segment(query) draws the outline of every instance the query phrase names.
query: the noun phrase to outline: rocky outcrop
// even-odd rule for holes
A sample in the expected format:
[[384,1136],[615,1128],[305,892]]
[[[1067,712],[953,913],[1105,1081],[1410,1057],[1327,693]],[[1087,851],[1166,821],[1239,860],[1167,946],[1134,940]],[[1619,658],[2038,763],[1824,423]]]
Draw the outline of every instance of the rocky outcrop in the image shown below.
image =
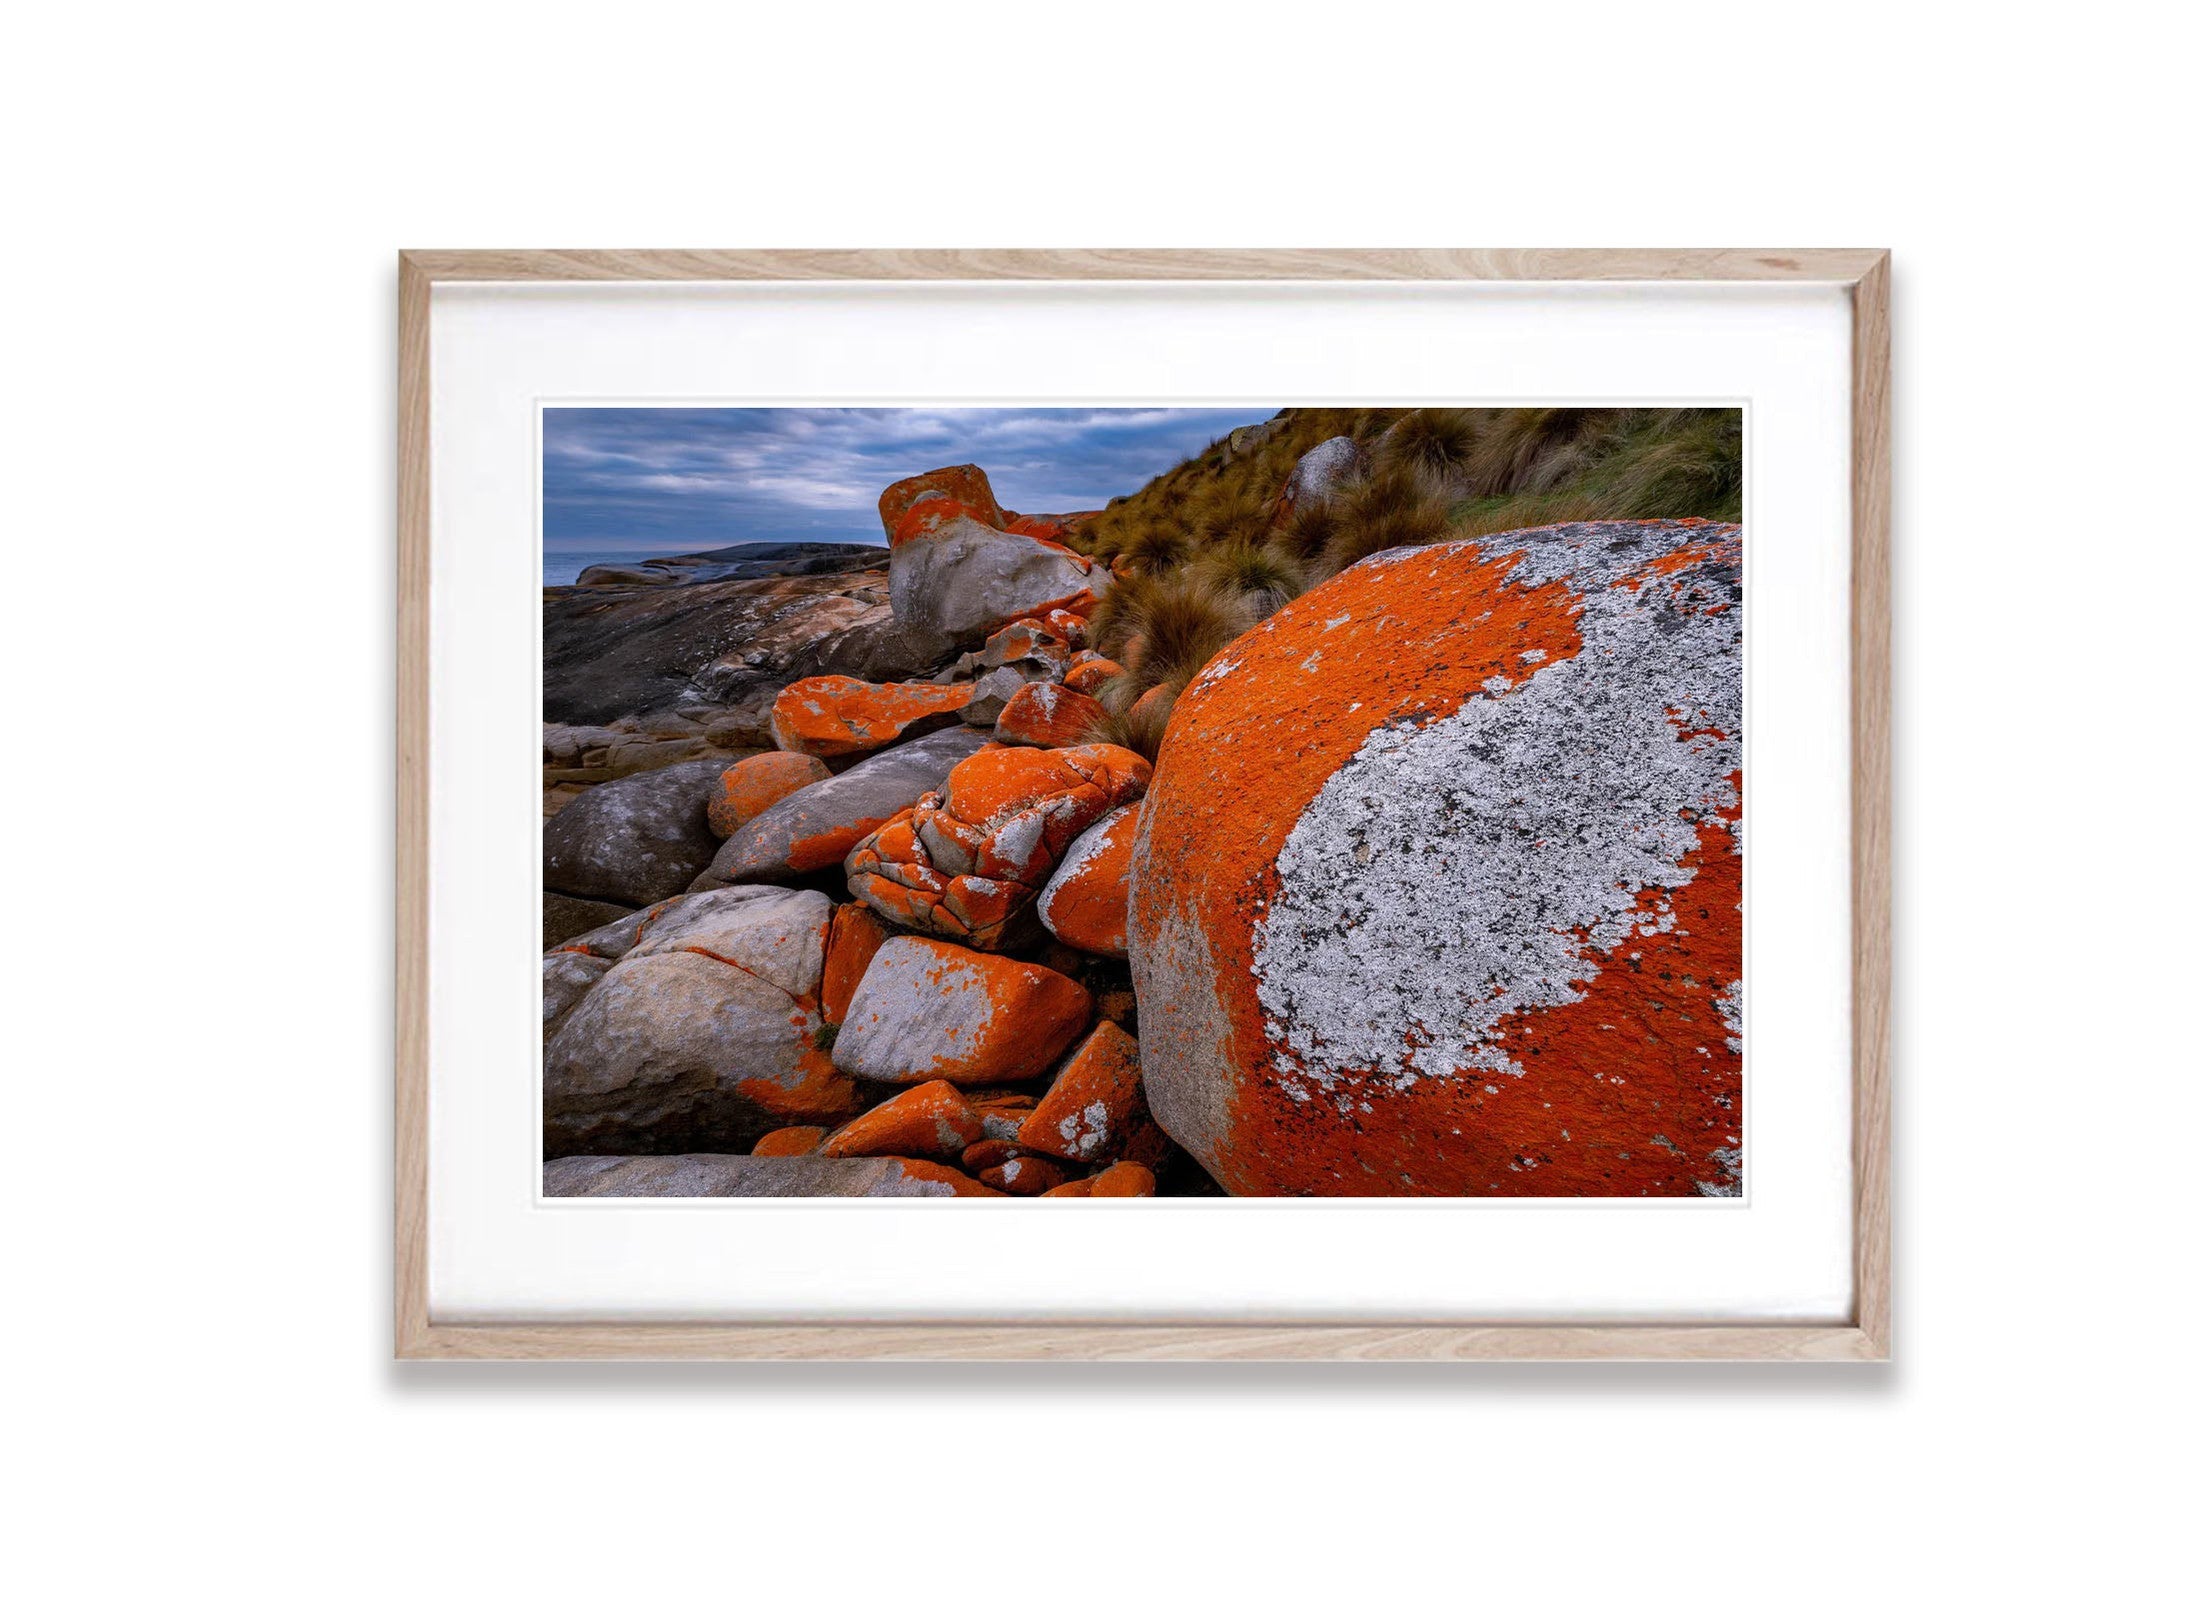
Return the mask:
[[983,953],[928,938],[906,936],[890,940],[871,961],[833,1046],[832,1062],[841,1072],[866,1081],[909,1084],[937,1080],[963,1085],[1013,1081],[1040,1076],[1085,1028],[1091,1009],[1090,995],[1081,984],[1047,967]]
[[1685,1195],[1737,1191],[1741,1171],[1740,800],[1740,529],[1696,522],[1573,524],[1372,556],[1286,607],[1216,656],[1176,704],[1158,777],[1142,808],[1130,876],[1129,951],[1139,999],[1143,1083],[1154,1115],[1232,1194]]
[[751,542],[712,550],[644,559],[629,563],[605,563],[591,566],[581,571],[574,586],[595,587],[628,585],[669,586],[814,575],[875,568],[880,551],[873,545],[800,542]]
[[544,828],[544,885],[546,890],[580,898],[643,906],[680,893],[720,848],[708,825],[708,809],[729,761],[712,757],[602,783],[573,798]]
[[954,1168],[927,1161],[891,1158],[850,1159],[803,1156],[773,1158],[739,1154],[695,1153],[664,1156],[571,1156],[546,1162],[542,1188],[545,1198],[843,1198],[986,1197],[994,1192]]
[[942,786],[856,844],[846,857],[848,890],[891,922],[986,949],[1016,948],[1037,941],[1039,926],[1033,902],[1072,841],[1103,814],[1143,793],[1151,769],[1141,757],[1115,745],[1088,745],[1060,751],[993,746],[955,765]]
[[897,535],[889,568],[892,609],[902,626],[924,636],[944,636],[960,648],[971,648],[1009,621],[1088,601],[1107,587],[1111,579],[1093,562],[1068,550],[1038,540],[1004,534],[957,510]]
[[881,522],[889,539],[894,539],[912,507],[921,500],[940,499],[955,502],[981,523],[998,531],[1006,528],[1012,519],[999,506],[985,472],[973,463],[934,469],[893,483],[881,492],[878,504]]
[[[861,1108],[855,1085],[837,1072],[819,1043],[820,1001],[830,903],[819,893],[766,887],[742,887],[672,899],[546,959],[567,962],[556,974],[562,987],[584,987],[555,1020],[544,1050],[544,1128],[547,1153],[667,1153],[746,1146],[775,1125],[843,1120]],[[568,960],[574,956],[603,963],[590,980]]]
[[956,724],[973,691],[967,685],[920,683],[869,683],[858,678],[837,675],[802,679],[779,692],[771,715],[774,738],[780,749],[823,758],[868,753],[920,734]]
[[979,730],[957,726],[880,753],[831,778],[804,787],[760,813],[717,848],[692,885],[699,890],[740,882],[790,882],[812,872],[839,868],[852,848],[889,818],[914,805],[923,794],[940,785],[956,765],[988,744],[987,735]]

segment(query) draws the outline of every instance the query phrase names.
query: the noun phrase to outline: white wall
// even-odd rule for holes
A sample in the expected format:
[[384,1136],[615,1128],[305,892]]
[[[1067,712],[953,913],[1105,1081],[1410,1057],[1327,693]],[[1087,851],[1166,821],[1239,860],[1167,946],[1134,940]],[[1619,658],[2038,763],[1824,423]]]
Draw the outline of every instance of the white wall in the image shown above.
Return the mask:
[[[400,4],[325,10],[267,6],[40,8],[10,26],[7,455],[13,802],[6,1180],[18,1295],[10,1321],[11,1563],[48,1562],[26,1593],[207,1582],[229,1592],[574,1590],[687,1576],[752,1593],[861,1590],[872,1576],[970,1592],[1897,1591],[2143,1583],[2185,1496],[2191,1092],[2189,788],[2191,539],[2188,258],[2168,245],[2189,209],[2180,49],[2120,3],[2056,13],[2051,34],[2007,11],[1936,22],[1919,6],[997,7],[991,10]],[[882,244],[1890,244],[1897,252],[1900,676],[1899,1361],[1888,1370],[395,1370],[386,1358],[393,251],[404,245]]]

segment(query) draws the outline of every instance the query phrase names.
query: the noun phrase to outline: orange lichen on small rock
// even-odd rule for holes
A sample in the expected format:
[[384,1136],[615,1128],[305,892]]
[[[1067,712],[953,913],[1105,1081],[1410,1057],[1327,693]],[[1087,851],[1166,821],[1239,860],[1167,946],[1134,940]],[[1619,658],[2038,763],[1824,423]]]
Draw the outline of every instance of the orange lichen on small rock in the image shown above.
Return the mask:
[[1041,622],[1046,631],[1058,638],[1073,651],[1081,651],[1086,643],[1087,633],[1086,618],[1075,611],[1064,607],[1056,607],[1046,613]]
[[921,499],[930,495],[957,503],[957,513],[970,516],[997,531],[1008,527],[1010,519],[999,507],[986,474],[973,463],[935,469],[891,484],[881,493],[878,506],[883,527],[895,544],[901,541],[898,530],[912,507]]
[[941,1081],[923,1084],[887,1100],[834,1130],[819,1146],[817,1153],[837,1157],[892,1154],[949,1160],[958,1159],[966,1147],[983,1136],[983,1119],[951,1084]]
[[1001,1191],[974,1179],[962,1171],[950,1166],[918,1158],[900,1157],[879,1157],[892,1160],[904,1178],[913,1181],[945,1185],[955,1197],[998,1197]]
[[1157,1190],[1157,1180],[1154,1172],[1144,1165],[1124,1160],[1111,1166],[1090,1179],[1089,1196],[1096,1198],[1141,1198],[1153,1196]]
[[818,1126],[795,1126],[777,1129],[766,1134],[755,1143],[750,1153],[755,1156],[774,1157],[797,1157],[814,1153],[826,1136],[826,1129]]
[[1000,712],[993,734],[1002,743],[1047,748],[1062,748],[1099,741],[1105,734],[1109,717],[1103,705],[1089,696],[1052,682],[1033,682],[1018,690]]
[[1042,925],[1066,945],[1090,953],[1120,958],[1127,954],[1127,924],[1130,868],[1142,801],[1135,801],[1107,815],[1072,841],[1036,903]]
[[1047,968],[923,937],[905,936],[890,940],[872,960],[836,1038],[831,1059],[842,1073],[873,1082],[910,1083],[939,1080],[960,1084],[1011,1082],[1040,1075],[1086,1029],[1092,1002],[1084,985]]
[[893,927],[862,905],[835,905],[829,925],[823,978],[820,995],[823,1022],[836,1026],[844,1022],[850,1001],[877,950],[895,934]]
[[980,751],[954,767],[944,786],[855,846],[846,859],[850,891],[892,922],[987,949],[1022,947],[1038,939],[1040,926],[1033,902],[1069,845],[1101,815],[1141,795],[1151,767],[1134,752],[1111,745],[1083,745],[1055,751],[995,745]]
[[813,755],[779,750],[751,756],[732,765],[721,774],[719,787],[709,801],[707,819],[711,833],[721,839],[730,838],[739,828],[788,795],[831,776],[830,769]]
[[1092,1196],[1093,1181],[1089,1178],[1082,1178],[1063,1183],[1046,1191],[1038,1197],[1051,1199],[1058,1198],[1083,1198]]
[[782,751],[815,757],[857,754],[879,749],[905,738],[955,724],[973,692],[969,683],[871,683],[845,675],[801,679],[779,692],[771,713],[773,736]]
[[978,1180],[988,1188],[1019,1196],[1036,1197],[1066,1181],[1069,1175],[1061,1166],[1039,1156],[1018,1155],[999,1165],[986,1168],[978,1173]]
[[1026,1148],[1088,1165],[1117,1153],[1137,1125],[1148,1119],[1140,1075],[1137,1041],[1114,1024],[1102,1020],[1068,1058],[1043,1097],[1024,1122],[1019,1137]]
[[1082,694],[1091,695],[1112,678],[1122,675],[1124,668],[1118,663],[1094,651],[1082,651],[1071,659],[1065,670],[1063,681],[1066,687]]

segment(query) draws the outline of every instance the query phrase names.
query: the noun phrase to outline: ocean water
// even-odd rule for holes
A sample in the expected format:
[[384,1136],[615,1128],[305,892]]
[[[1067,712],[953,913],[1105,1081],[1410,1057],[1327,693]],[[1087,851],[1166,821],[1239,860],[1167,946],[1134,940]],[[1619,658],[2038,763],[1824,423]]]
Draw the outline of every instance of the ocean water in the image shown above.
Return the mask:
[[[543,559],[543,583],[545,587],[572,584],[586,567],[607,562],[632,561],[646,558],[629,550],[601,550],[581,552],[552,551],[545,549]],[[649,554],[675,553],[666,551],[650,551]]]

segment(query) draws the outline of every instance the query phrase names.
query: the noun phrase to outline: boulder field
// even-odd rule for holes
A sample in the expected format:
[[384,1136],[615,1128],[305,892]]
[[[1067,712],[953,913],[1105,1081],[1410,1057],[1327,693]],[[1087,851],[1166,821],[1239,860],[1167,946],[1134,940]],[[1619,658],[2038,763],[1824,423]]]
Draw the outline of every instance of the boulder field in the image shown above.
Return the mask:
[[[1131,1200],[1160,1195],[1701,1195],[1740,1191],[1740,529],[1695,521],[1573,525],[1373,555],[1276,612],[1219,653],[1184,690],[1143,701],[1167,726],[1155,761],[1108,741],[1116,721],[1093,695],[1124,667],[1086,646],[1109,571],[1063,543],[1077,518],[1007,512],[970,464],[893,483],[878,500],[886,547],[752,546],[604,568],[545,595],[544,1193],[548,1197],[1008,1197]],[[1364,463],[1334,448],[1292,479],[1298,500],[1330,494]]]

